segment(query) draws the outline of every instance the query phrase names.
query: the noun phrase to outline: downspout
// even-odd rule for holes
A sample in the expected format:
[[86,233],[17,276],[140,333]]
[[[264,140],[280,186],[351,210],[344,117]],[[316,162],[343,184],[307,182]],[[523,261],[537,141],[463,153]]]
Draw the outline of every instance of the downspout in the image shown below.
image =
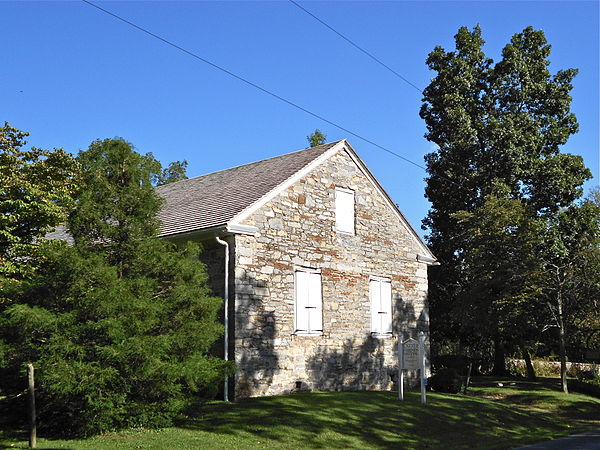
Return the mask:
[[[229,309],[229,244],[225,241],[216,236],[216,241],[225,247],[225,265],[224,276],[225,280],[224,291],[224,360],[228,361],[229,332],[228,307]],[[228,402],[228,378],[226,375],[224,383],[224,401]]]

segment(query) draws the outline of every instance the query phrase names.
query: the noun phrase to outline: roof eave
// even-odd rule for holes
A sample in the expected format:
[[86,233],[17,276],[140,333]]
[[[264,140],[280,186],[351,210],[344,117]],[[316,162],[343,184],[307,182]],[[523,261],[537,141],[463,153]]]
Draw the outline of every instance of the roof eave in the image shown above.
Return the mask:
[[258,231],[258,227],[236,224],[225,224],[216,226],[178,233],[165,234],[161,234],[157,237],[174,240],[185,239],[198,239],[200,240],[214,237],[215,236],[223,236],[237,234],[254,236]]

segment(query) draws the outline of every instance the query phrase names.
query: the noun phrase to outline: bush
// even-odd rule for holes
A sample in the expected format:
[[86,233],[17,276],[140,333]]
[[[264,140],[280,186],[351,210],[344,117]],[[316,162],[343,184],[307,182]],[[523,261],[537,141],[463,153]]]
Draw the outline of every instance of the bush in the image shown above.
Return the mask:
[[458,355],[446,354],[437,356],[432,359],[432,366],[434,371],[436,372],[444,368],[448,368],[456,370],[459,374],[466,373],[466,369],[471,361],[469,357],[462,355]]
[[577,367],[574,374],[577,379],[581,381],[593,381],[595,380],[600,381],[600,372],[598,368],[585,369],[581,369]]
[[462,378],[455,369],[449,368],[442,368],[433,375],[429,380],[429,384],[434,391],[439,392],[454,393],[458,393],[462,386]]
[[[67,223],[75,244],[68,246],[63,242],[47,242],[40,246],[37,255],[39,268],[24,281],[8,286],[0,281],[3,295],[8,301],[0,302],[0,392],[12,393],[25,384],[23,367],[29,362],[35,365],[39,431],[47,435],[88,435],[128,427],[167,427],[176,417],[234,370],[233,362],[211,356],[211,348],[224,332],[218,318],[223,301],[211,295],[204,265],[198,260],[199,246],[191,244],[182,246],[157,238],[159,223],[156,214],[160,210],[161,200],[151,186],[151,179],[159,174],[160,164],[151,157],[139,155],[122,139],[95,142],[77,157],[83,168],[80,193]],[[13,403],[13,414],[23,416],[23,404]]]
[[596,377],[595,379],[587,381],[573,380],[568,380],[568,387],[571,392],[576,392],[600,398],[600,377]]

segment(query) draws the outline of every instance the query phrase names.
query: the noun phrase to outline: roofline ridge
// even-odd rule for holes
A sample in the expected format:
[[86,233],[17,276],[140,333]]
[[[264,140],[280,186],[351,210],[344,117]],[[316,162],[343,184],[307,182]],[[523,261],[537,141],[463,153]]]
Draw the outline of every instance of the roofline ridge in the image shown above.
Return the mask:
[[306,148],[275,156],[235,166],[215,171],[173,182],[158,186],[154,189],[168,186],[172,186],[178,183],[193,180],[207,176],[216,174],[230,170],[252,165],[260,163],[266,161],[283,157],[298,153],[319,147],[329,145],[332,147],[336,145],[340,142],[347,140],[345,139],[341,139],[339,140],[330,142],[311,147]]
[[311,171],[349,144],[345,138],[334,142],[331,146],[322,153],[297,169],[294,173],[271,189],[257,200],[232,217],[228,222],[229,225],[237,225],[249,215],[279,193],[280,191],[299,179],[307,173]]

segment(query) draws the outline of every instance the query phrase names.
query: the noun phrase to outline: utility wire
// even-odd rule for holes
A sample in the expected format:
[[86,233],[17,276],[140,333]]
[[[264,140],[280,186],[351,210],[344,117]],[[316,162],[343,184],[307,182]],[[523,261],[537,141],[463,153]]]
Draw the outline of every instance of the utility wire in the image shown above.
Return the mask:
[[382,66],[399,78],[411,86],[415,89],[420,93],[424,91],[389,66],[363,48],[341,33],[339,32],[327,23],[295,1],[293,0],[288,0],[290,2],[333,32],[357,49]]
[[398,158],[406,162],[426,171],[426,167],[415,162],[391,150],[336,123],[295,103],[232,72],[192,52],[126,19],[88,0],[80,0],[83,2],[145,33],[182,52],[209,65],[214,68],[225,73],[238,80],[259,90],[264,93],[331,125]]

